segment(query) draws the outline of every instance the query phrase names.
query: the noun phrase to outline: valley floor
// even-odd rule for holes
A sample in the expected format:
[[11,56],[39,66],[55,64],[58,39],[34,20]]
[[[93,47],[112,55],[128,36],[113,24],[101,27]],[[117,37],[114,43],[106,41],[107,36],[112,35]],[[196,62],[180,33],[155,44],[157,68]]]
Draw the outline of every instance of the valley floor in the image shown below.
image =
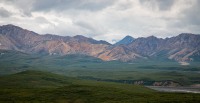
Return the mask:
[[[167,86],[191,86],[195,85],[200,84],[200,74],[199,76],[200,67],[199,62],[193,62],[188,66],[182,66],[176,62],[170,61],[141,61],[130,63],[125,63],[116,61],[106,62],[100,60],[95,58],[82,55],[53,56],[45,56],[24,54],[24,53],[13,51],[0,51],[5,54],[0,56],[0,103],[200,103],[200,93],[166,92],[162,92],[147,88],[141,85],[151,85],[158,84],[164,87],[167,83]],[[159,88],[163,91],[162,89],[167,89],[165,88]],[[170,91],[169,88],[165,91]],[[173,90],[178,88],[172,88]]]

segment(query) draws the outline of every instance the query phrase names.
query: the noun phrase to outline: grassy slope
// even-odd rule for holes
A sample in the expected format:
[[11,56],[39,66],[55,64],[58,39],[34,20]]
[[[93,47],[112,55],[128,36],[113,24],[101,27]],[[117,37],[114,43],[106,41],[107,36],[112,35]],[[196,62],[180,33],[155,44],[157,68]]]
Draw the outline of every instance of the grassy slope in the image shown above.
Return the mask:
[[19,73],[0,77],[0,102],[4,103],[9,102],[13,103],[14,102],[18,103],[27,102],[37,103],[38,102],[46,102],[69,103],[103,103],[101,102],[108,103],[159,103],[170,102],[170,103],[174,102],[181,103],[179,102],[190,103],[196,103],[200,102],[200,94],[173,93],[162,93],[154,91],[144,87],[126,84],[122,84],[105,82],[89,81],[76,79],[63,76],[46,72],[34,71],[26,71]]

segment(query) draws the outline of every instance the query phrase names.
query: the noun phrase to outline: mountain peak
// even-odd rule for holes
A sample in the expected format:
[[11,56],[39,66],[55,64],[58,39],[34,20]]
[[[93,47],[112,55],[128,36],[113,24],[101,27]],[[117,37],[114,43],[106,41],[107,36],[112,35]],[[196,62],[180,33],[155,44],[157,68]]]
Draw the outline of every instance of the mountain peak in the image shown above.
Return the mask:
[[128,35],[126,36],[124,37],[126,38],[134,38],[132,36]]
[[156,37],[152,35],[153,36],[146,37],[149,38],[158,38]]
[[0,34],[4,34],[4,35],[8,34],[13,35],[18,35],[19,33],[19,35],[23,34],[27,34],[27,33],[35,35],[36,35],[38,34],[32,31],[30,31],[26,29],[24,29],[18,26],[11,24],[6,24],[8,25],[4,25],[0,26]]
[[134,40],[135,39],[131,36],[128,35],[121,40],[118,42],[114,44],[117,45],[122,45],[120,44],[125,45],[132,43]]
[[77,35],[73,37],[79,39],[88,38],[82,35]]
[[191,36],[195,36],[195,34],[189,33],[182,33],[177,36],[179,37],[186,37]]
[[11,28],[23,29],[21,27],[11,24],[6,24],[8,25],[4,25],[0,26],[1,29],[5,29],[8,28],[6,29]]

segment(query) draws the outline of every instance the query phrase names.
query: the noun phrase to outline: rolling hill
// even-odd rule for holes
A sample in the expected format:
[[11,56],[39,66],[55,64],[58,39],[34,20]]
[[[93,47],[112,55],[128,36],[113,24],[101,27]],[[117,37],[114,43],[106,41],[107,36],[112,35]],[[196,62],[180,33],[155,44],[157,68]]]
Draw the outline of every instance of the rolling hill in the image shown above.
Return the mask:
[[117,102],[122,103],[120,102],[127,103],[139,103],[137,102],[143,103],[152,102],[156,103],[165,102],[185,102],[196,103],[200,101],[200,94],[178,93],[163,93],[148,89],[148,88],[140,86],[124,84],[101,82],[89,81],[72,78],[67,77],[54,74],[48,72],[34,71],[30,71],[25,71],[15,74],[0,77],[0,102],[13,102],[18,103],[25,102],[41,102],[64,103],[102,103],[102,102],[106,103]]

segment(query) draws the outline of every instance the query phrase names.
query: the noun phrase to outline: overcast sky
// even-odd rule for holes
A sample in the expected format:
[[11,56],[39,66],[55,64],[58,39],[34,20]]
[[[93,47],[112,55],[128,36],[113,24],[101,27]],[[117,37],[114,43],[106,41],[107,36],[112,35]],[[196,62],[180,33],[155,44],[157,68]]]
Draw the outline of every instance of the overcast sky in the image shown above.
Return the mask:
[[127,35],[133,36],[134,38],[141,37],[145,37],[153,35],[159,37],[169,37],[177,35],[181,33],[191,33],[200,34],[200,0],[0,0],[0,25],[13,24],[21,27],[27,29],[34,31],[41,34],[45,34],[47,33],[67,36],[82,35],[100,40],[100,39],[105,40],[109,42],[113,42],[113,40],[118,40],[122,38]]

